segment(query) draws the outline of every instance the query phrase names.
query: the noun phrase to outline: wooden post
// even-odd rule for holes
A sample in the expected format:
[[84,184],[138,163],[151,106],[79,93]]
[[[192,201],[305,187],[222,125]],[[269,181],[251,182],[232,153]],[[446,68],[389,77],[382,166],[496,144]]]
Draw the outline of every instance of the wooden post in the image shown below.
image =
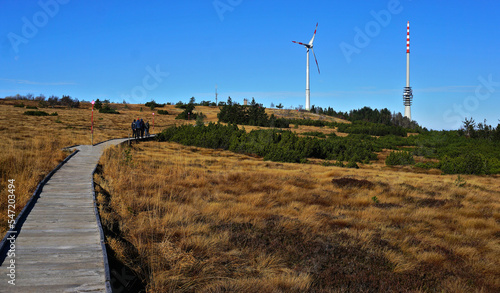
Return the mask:
[[92,108],[91,123],[91,144],[93,147],[93,122],[94,124],[93,120],[94,106],[95,102],[93,99],[91,103],[92,104]]

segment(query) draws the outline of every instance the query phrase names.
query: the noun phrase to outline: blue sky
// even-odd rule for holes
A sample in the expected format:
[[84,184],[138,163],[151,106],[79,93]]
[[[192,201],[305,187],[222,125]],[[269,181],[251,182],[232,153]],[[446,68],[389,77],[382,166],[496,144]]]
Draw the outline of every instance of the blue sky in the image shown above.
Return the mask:
[[459,127],[465,115],[497,126],[500,115],[500,43],[498,30],[500,22],[498,1],[427,1],[423,0],[343,1],[297,1],[227,0],[159,1],[1,0],[0,5],[0,97],[29,93],[61,96],[67,94],[80,100],[107,99],[118,102],[143,103],[154,99],[158,102],[188,101],[192,95],[198,100],[215,100],[214,89],[218,84],[219,100],[225,101],[229,95],[237,103],[252,97],[266,106],[282,103],[286,107],[305,105],[305,78],[306,50],[292,41],[309,42],[315,26],[319,22],[314,48],[322,72],[318,73],[311,58],[311,104],[343,111],[364,107],[387,108],[396,112],[404,112],[402,96],[406,69],[406,22],[411,21],[411,84],[414,96],[412,116],[419,124],[434,129],[450,129]]

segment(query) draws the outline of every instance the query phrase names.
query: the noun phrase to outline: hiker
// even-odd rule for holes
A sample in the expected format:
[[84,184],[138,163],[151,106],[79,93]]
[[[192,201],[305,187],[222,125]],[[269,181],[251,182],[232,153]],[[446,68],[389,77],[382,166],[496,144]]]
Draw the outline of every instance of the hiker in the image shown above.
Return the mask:
[[145,124],[142,118],[140,121],[140,130],[141,138],[144,138],[145,126]]
[[134,119],[131,126],[132,130],[132,137],[135,138],[136,136],[136,120]]
[[141,124],[139,118],[136,121],[136,129],[135,138],[138,139],[140,138],[140,132]]
[[145,131],[146,137],[149,137],[150,133],[149,135],[149,127],[150,129],[149,121],[147,121],[145,125]]

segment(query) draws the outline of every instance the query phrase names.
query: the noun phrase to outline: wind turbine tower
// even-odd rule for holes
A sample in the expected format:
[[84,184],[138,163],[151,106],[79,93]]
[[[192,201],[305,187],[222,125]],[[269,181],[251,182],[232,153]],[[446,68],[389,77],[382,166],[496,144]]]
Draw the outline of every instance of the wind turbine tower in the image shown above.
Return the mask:
[[407,58],[406,79],[406,86],[404,89],[403,98],[405,107],[405,111],[404,116],[408,118],[411,122],[411,105],[413,97],[412,90],[410,86],[410,25],[408,20],[407,27],[407,48],[406,52]]
[[215,86],[215,102],[217,107],[218,105],[218,101],[217,100],[218,96],[217,89],[217,83]]
[[316,27],[313,36],[309,43],[305,43],[293,41],[291,42],[301,45],[305,46],[307,51],[307,55],[306,74],[306,104],[305,108],[308,112],[310,109],[310,84],[309,63],[309,50],[311,49],[313,53],[316,63],[318,69],[318,73],[320,73],[319,67],[313,48],[313,44],[315,37],[318,25],[318,23],[317,22]]

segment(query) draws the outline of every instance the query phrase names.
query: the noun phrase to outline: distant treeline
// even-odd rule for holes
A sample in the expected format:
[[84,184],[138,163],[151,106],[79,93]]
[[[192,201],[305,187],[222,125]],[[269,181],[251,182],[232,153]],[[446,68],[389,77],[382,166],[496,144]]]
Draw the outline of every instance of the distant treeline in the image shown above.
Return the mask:
[[[216,106],[218,105],[214,102],[208,101],[202,101],[198,103],[196,103],[195,97],[191,97],[189,102],[188,103],[184,103],[181,101],[177,102],[175,105],[176,108],[180,108],[183,109],[187,106],[186,105],[203,106]],[[223,106],[224,104],[223,102],[219,102],[219,106]],[[169,104],[171,103],[166,103]]]
[[[269,117],[265,112],[265,109],[262,104],[257,104],[253,98],[250,105],[246,106],[235,103],[229,98],[226,104],[220,107],[220,113],[218,114],[219,122],[229,123],[241,125],[249,125],[267,127],[288,128],[289,124],[322,127],[326,126],[331,127],[337,127],[339,132],[358,134],[367,134],[377,136],[393,135],[402,136],[406,136],[408,132],[422,132],[428,130],[420,127],[415,121],[411,121],[405,117],[402,117],[401,113],[393,114],[387,109],[378,110],[367,107],[339,115],[333,109],[329,108],[326,113],[334,116],[341,117],[345,116],[354,123],[350,124],[320,120],[304,119],[293,119],[275,118],[273,114]],[[313,108],[310,110],[325,114],[325,111],[320,108]]]
[[43,108],[58,106],[61,106],[73,108],[79,108],[80,104],[79,100],[75,98],[72,98],[68,95],[63,95],[62,98],[52,95],[48,99],[42,94],[36,97],[32,94],[22,95],[18,94],[14,96],[9,96],[5,97],[5,100],[15,100],[38,101],[38,107]]
[[274,115],[268,116],[262,104],[257,104],[253,98],[249,106],[243,106],[233,102],[229,96],[227,103],[220,108],[220,111],[217,116],[220,122],[243,125],[248,125],[265,127],[288,128],[289,126],[289,120],[282,118],[276,118]]
[[460,136],[465,136],[471,138],[488,139],[486,140],[500,141],[500,122],[496,128],[486,123],[486,120],[484,120],[484,123],[478,123],[477,125],[473,118],[468,119],[466,118],[464,119],[462,128],[457,131]]
[[311,108],[311,112],[316,113],[321,115],[325,115],[339,118],[351,121],[364,121],[373,123],[382,124],[389,126],[398,126],[418,132],[425,131],[426,129],[419,126],[416,121],[411,121],[407,118],[403,117],[401,113],[392,113],[386,108],[380,110],[376,109],[372,109],[369,107],[364,107],[360,109],[355,110],[351,110],[348,112],[336,111],[330,107],[326,108],[316,107],[313,105]]

